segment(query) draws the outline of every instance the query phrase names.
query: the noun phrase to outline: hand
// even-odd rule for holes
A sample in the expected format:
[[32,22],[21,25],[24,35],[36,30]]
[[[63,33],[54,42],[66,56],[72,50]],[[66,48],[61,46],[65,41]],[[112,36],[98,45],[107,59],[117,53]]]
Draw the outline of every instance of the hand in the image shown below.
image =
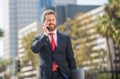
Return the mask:
[[47,29],[48,25],[44,23],[43,22],[43,26],[41,27],[43,27],[43,31],[46,36],[49,34],[49,30]]

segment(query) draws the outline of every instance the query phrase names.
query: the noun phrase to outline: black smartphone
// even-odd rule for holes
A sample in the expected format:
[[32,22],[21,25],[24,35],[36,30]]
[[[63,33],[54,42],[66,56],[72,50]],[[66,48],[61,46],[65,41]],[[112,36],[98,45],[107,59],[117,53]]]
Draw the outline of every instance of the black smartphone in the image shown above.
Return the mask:
[[50,30],[49,26],[47,26],[47,29]]

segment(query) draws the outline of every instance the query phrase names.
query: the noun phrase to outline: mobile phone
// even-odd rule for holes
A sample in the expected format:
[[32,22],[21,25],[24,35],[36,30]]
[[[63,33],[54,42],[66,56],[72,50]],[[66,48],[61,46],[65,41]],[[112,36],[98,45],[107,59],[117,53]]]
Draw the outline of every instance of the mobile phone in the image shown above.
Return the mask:
[[47,29],[50,30],[49,26],[47,26]]

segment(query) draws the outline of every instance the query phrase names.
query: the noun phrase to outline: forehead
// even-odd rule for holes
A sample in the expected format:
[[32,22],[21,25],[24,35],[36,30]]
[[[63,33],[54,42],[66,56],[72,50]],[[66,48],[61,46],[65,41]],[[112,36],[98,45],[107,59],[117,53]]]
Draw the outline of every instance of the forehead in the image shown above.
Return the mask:
[[43,16],[49,15],[53,15],[52,14],[56,16],[56,13],[53,11],[45,11],[43,14]]
[[49,14],[44,17],[47,19],[51,18],[55,18],[57,17],[53,14]]

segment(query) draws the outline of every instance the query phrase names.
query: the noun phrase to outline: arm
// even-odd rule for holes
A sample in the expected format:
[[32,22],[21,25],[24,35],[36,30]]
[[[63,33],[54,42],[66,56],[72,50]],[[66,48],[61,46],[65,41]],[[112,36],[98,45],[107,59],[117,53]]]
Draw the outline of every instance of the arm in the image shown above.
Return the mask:
[[67,56],[68,65],[70,69],[76,69],[76,65],[74,57],[73,51],[71,43],[71,41],[70,37],[68,37],[67,46],[66,50]]
[[49,30],[46,28],[48,28],[48,24],[45,22],[44,24],[43,22],[43,26],[42,24],[44,34],[39,35],[35,37],[31,46],[31,50],[36,53],[40,52],[40,50],[44,44],[44,43],[48,37],[47,37],[49,33]]
[[47,36],[43,34],[41,36],[39,35],[35,37],[33,41],[31,46],[31,50],[36,53],[40,52],[40,50],[44,44],[45,40],[46,42]]

